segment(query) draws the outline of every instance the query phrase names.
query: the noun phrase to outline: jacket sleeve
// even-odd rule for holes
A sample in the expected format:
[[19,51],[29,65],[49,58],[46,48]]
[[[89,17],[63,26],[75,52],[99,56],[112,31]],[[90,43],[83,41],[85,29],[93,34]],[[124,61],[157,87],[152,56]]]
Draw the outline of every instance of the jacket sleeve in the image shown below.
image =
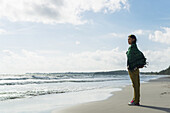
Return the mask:
[[131,45],[128,49],[127,54],[126,52],[127,56],[127,67],[128,69],[132,69],[132,67],[131,63],[133,59],[134,55],[134,47],[132,46]]

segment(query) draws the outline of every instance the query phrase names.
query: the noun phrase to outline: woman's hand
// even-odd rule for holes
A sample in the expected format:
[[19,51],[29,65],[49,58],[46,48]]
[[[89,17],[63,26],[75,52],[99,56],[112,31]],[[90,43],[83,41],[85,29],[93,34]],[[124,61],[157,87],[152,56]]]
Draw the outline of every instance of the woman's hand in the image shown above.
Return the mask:
[[135,67],[134,70],[137,70],[138,68],[139,67]]

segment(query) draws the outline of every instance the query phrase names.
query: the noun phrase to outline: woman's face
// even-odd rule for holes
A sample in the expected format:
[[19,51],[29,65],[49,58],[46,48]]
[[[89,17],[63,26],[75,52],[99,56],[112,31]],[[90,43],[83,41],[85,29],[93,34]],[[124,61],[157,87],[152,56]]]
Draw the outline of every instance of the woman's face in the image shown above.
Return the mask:
[[131,45],[134,40],[135,39],[133,39],[129,37],[128,38],[128,44]]

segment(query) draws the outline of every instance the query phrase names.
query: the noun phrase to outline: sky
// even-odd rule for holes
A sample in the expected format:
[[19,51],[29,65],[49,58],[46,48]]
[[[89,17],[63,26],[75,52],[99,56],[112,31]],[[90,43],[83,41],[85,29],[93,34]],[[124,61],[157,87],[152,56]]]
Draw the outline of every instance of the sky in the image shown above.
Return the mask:
[[63,72],[87,72],[104,71],[123,70],[127,70],[127,59],[126,52],[129,46],[127,40],[129,34],[135,34],[137,38],[137,47],[143,52],[149,63],[149,65],[145,68],[140,69],[141,72],[152,71],[159,71],[167,68],[170,64],[170,6],[170,0],[0,0],[0,73],[4,74],[17,73],[33,73],[40,72],[44,73]]

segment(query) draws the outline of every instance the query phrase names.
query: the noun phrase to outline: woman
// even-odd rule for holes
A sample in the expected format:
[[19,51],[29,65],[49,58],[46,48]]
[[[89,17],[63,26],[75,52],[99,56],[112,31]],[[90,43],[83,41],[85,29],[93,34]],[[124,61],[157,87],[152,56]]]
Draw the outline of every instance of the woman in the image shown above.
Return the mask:
[[130,46],[128,49],[127,53],[126,51],[127,57],[127,65],[128,73],[132,82],[132,85],[134,89],[134,96],[131,102],[130,101],[128,105],[140,105],[140,81],[139,72],[139,68],[143,68],[146,63],[146,59],[143,54],[137,47],[136,42],[137,40],[135,35],[129,35],[128,38],[128,42]]

